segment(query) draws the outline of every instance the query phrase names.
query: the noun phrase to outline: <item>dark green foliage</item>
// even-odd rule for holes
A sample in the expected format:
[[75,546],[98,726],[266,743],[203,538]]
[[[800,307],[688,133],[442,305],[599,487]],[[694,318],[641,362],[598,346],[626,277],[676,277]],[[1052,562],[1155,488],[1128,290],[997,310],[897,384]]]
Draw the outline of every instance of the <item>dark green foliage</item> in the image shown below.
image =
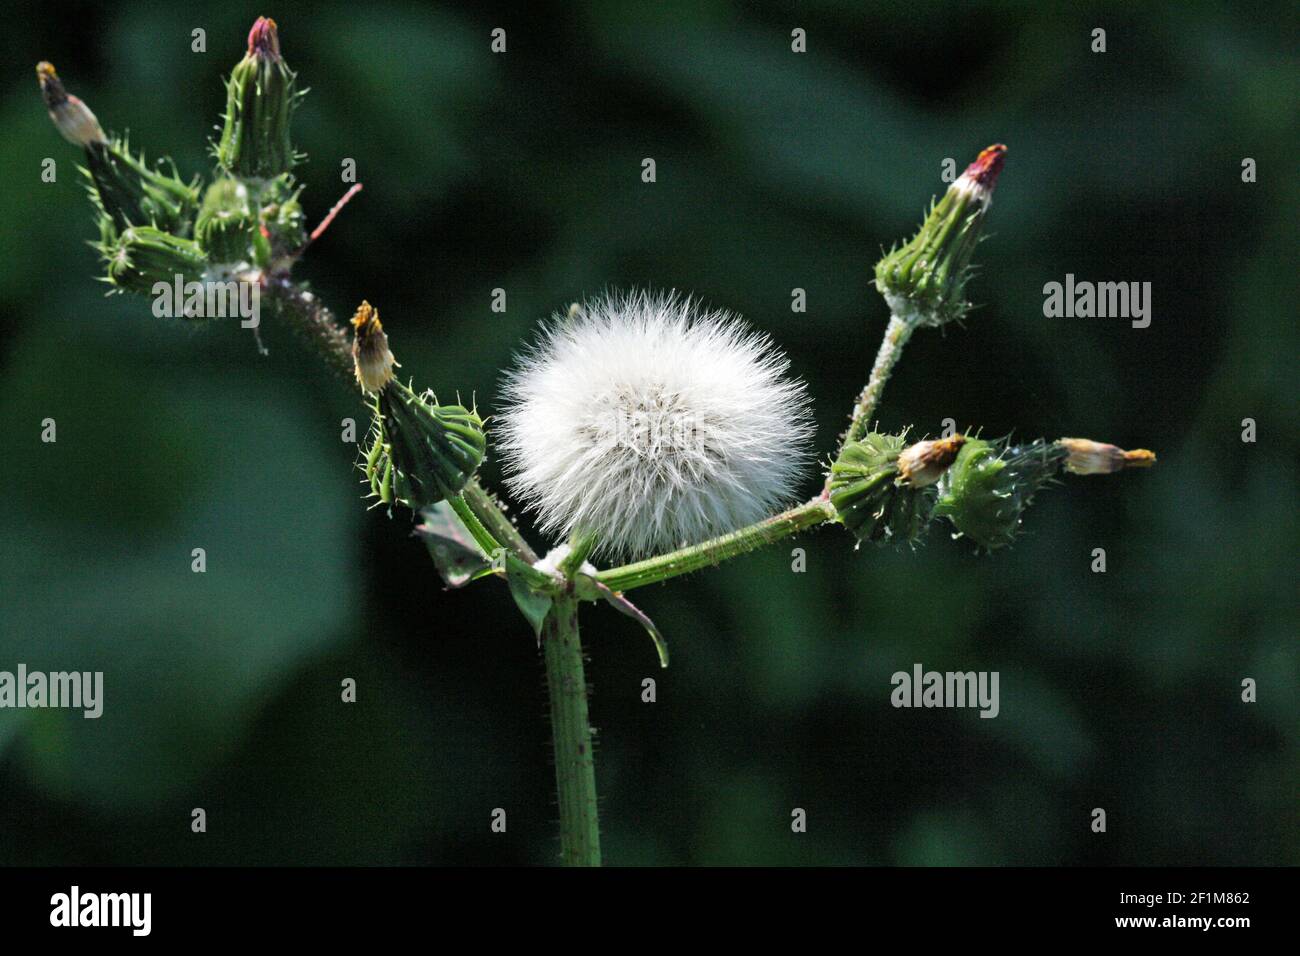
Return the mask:
[[[504,56],[488,52],[493,16],[465,7],[318,2],[280,14],[292,64],[315,89],[294,133],[312,161],[296,169],[313,223],[341,193],[338,157],[355,155],[367,189],[302,264],[324,301],[342,313],[368,294],[401,319],[400,359],[423,380],[477,389],[482,412],[494,411],[501,367],[556,305],[612,283],[669,283],[741,312],[778,339],[815,393],[822,449],[830,448],[887,318],[865,261],[916,222],[946,158],[1004,137],[1012,150],[973,293],[984,306],[966,330],[916,338],[887,389],[884,427],[966,414],[989,428],[1157,442],[1163,461],[1151,474],[1075,481],[1038,499],[1028,534],[990,561],[948,544],[940,521],[928,547],[849,555],[849,539],[831,528],[632,596],[674,640],[675,661],[653,705],[641,701],[640,679],[660,675],[631,624],[603,607],[585,608],[607,859],[622,864],[1296,865],[1300,860],[1294,781],[1300,750],[1290,689],[1296,687],[1296,472],[1294,291],[1269,249],[1292,250],[1295,225],[1292,8],[1263,2],[1242,16],[1212,4],[1130,5],[1112,10],[1111,53],[1087,52],[1092,17],[1065,4],[948,5],[920,31],[915,4],[828,2],[803,8],[810,53],[789,51],[790,17],[706,0],[650,26],[614,5],[539,5]],[[0,191],[4,221],[24,237],[5,250],[0,439],[34,470],[0,500],[0,664],[105,670],[107,703],[101,720],[0,708],[0,864],[233,865],[552,863],[557,853],[539,659],[516,608],[491,587],[444,594],[418,538],[362,508],[338,422],[360,409],[271,315],[264,318],[265,359],[234,322],[198,334],[92,282],[85,198],[63,166],[76,152],[53,131],[27,69],[13,68],[0,140],[15,172],[58,156],[61,180]],[[12,49],[52,58],[104,122],[197,172],[222,101],[217,72],[238,59],[248,8],[135,2],[57,9],[9,24]],[[1002,669],[1002,715],[891,709],[890,674],[916,662],[940,669]],[[1155,281],[1154,324],[1044,320],[1039,288],[1065,276]],[[1123,823],[1108,836],[1089,832],[1085,810],[1100,804]],[[489,833],[484,808],[512,806],[509,839]],[[220,830],[200,839],[185,824],[200,804]],[[178,41],[207,25],[210,52],[194,56]],[[50,50],[50,22],[88,38]],[[582,79],[556,65],[559,51],[581,52]],[[509,311],[489,313],[486,289],[509,289]],[[208,549],[208,573],[189,573],[189,546]],[[658,157],[659,183],[640,183],[637,161]],[[788,831],[792,806],[809,809],[808,833]],[[1260,442],[1240,443],[1243,416],[1260,420]],[[1089,550],[1107,547],[1110,571],[1090,573]],[[343,676],[358,679],[359,704],[339,702]],[[42,446],[37,425],[56,417],[59,443]],[[1259,704],[1241,703],[1239,680],[1259,681]],[[808,312],[789,312],[792,287],[808,290]],[[1240,181],[1242,157],[1258,160],[1259,182]],[[807,572],[791,573],[791,547],[807,549]]]

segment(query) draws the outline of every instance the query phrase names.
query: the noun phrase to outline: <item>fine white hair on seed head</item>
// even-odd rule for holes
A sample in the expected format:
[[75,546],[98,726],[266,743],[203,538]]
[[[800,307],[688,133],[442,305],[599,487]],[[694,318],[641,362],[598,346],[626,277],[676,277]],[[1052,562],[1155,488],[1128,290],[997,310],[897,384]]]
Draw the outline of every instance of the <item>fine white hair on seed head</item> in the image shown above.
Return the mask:
[[695,543],[757,521],[790,502],[796,482],[809,461],[807,444],[813,430],[805,385],[786,376],[789,362],[767,337],[728,312],[703,310],[695,300],[672,293],[609,293],[556,316],[506,376],[504,412],[498,417],[497,440],[504,459],[507,484],[517,498],[538,512],[542,532],[566,536],[576,531],[594,534],[600,555],[637,558]]

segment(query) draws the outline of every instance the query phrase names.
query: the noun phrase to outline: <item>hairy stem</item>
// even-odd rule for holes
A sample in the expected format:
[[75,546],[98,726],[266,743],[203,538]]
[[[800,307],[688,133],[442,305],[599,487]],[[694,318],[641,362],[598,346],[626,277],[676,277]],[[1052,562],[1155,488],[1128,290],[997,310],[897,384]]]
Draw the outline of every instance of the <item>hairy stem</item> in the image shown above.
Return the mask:
[[827,499],[818,498],[750,526],[680,550],[597,573],[597,580],[615,591],[624,591],[661,581],[710,566],[757,549],[780,539],[834,519],[835,511]]
[[466,501],[463,495],[448,498],[449,505],[457,515],[485,554],[492,557],[502,545],[482,523]]
[[266,291],[279,307],[279,314],[294,331],[325,360],[328,366],[345,382],[354,384],[355,380],[350,338],[344,327],[337,324],[331,312],[316,295],[290,280],[287,275],[272,275],[266,280]]
[[543,627],[542,643],[548,684],[561,833],[562,863],[572,866],[599,866],[601,861],[592,739],[587,700],[587,689],[578,622],[578,601],[569,594],[556,599]]
[[487,530],[500,542],[530,564],[535,563],[539,557],[501,508],[491,493],[480,484],[477,478],[472,478],[463,490],[462,495],[469,507]]
[[860,440],[867,433],[871,417],[877,408],[890,374],[901,356],[902,351],[913,330],[913,325],[895,315],[891,316],[867,383],[859,397],[852,413],[850,425],[843,438],[841,445],[850,441]]

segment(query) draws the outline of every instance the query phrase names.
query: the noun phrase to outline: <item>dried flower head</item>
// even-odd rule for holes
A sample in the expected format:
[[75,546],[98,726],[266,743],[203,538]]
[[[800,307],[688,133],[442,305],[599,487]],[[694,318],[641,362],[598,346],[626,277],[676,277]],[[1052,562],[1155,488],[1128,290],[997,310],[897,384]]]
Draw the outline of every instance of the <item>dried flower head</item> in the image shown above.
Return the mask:
[[1126,468],[1154,466],[1156,459],[1155,454],[1147,449],[1123,450],[1114,445],[1080,438],[1061,438],[1058,442],[1068,453],[1064,468],[1071,473],[1080,475],[1101,474],[1110,474]]
[[94,114],[85,103],[75,96],[67,94],[52,64],[43,60],[35,68],[43,98],[52,121],[62,136],[75,145],[86,147],[107,142],[105,135]]
[[542,529],[550,533],[592,533],[602,553],[635,557],[690,544],[753,522],[790,500],[797,477],[808,460],[806,445],[812,429],[804,385],[786,377],[788,362],[767,338],[730,313],[704,310],[688,297],[643,293],[611,294],[555,317],[536,346],[522,355],[505,383],[506,406],[497,430],[511,490],[539,513]]
[[900,482],[915,488],[925,487],[934,484],[954,461],[966,440],[965,435],[955,435],[950,438],[921,441],[905,449],[898,457],[897,464]]
[[378,392],[393,379],[393,368],[398,364],[388,346],[388,340],[380,322],[378,310],[363,300],[351,321],[355,332],[352,350],[356,380],[365,392]]

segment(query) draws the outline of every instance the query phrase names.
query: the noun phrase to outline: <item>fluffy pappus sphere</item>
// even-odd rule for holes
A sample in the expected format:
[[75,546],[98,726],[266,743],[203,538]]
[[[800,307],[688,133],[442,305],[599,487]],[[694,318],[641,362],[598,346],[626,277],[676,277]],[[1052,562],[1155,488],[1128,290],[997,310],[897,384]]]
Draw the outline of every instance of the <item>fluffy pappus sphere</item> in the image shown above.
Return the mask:
[[566,536],[577,530],[596,535],[598,553],[636,558],[692,544],[754,522],[789,502],[799,475],[809,461],[807,442],[813,432],[804,384],[787,376],[789,362],[770,340],[727,312],[702,310],[696,302],[673,294],[613,293],[554,317],[533,347],[521,355],[505,384],[505,408],[496,431],[512,493],[539,514],[542,531]]

